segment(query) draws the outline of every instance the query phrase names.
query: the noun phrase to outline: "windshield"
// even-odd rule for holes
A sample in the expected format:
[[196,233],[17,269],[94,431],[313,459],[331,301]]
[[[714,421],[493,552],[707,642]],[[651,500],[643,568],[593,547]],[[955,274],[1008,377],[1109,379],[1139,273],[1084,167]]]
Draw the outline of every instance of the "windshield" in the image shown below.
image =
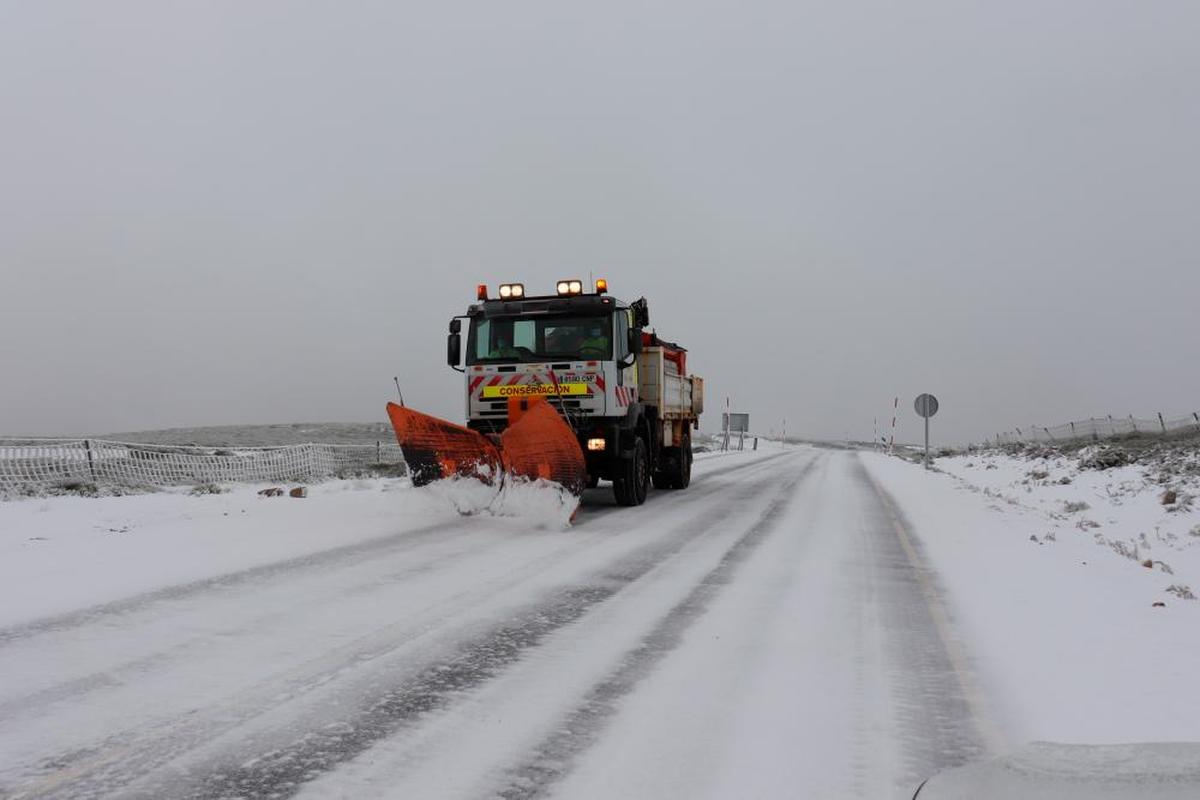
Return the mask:
[[468,342],[467,363],[536,362],[552,360],[606,360],[612,358],[611,320],[609,315],[478,318],[472,321]]

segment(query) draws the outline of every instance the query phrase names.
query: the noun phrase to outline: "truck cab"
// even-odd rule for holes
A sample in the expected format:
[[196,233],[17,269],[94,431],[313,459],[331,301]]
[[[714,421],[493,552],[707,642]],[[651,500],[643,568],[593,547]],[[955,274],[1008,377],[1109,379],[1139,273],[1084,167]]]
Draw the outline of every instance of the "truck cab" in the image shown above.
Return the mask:
[[[478,287],[477,302],[449,324],[448,363],[465,374],[467,426],[489,436],[501,433],[509,423],[509,398],[544,398],[559,410],[576,435],[586,460],[590,486],[602,479],[612,480],[619,504],[640,505],[650,482],[661,488],[684,488],[691,478],[690,428],[697,423],[703,394],[694,390],[699,380],[682,375],[684,350],[645,332],[650,316],[645,298],[627,304],[607,294],[607,282],[597,280],[593,291],[584,293],[582,280],[559,280],[555,295],[527,296],[523,284],[502,284],[497,298],[489,297],[486,285]],[[668,349],[676,355],[676,369],[664,357]],[[464,351],[461,332],[464,319],[468,326]],[[664,391],[672,378],[673,391]]]

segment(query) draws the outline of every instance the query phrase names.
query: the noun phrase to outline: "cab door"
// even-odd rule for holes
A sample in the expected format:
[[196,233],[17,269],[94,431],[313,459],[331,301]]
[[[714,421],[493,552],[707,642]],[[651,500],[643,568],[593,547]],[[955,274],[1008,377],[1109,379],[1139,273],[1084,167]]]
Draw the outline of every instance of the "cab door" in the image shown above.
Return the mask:
[[628,367],[621,368],[620,364],[630,356],[628,341],[632,322],[631,310],[627,309],[618,309],[614,315],[615,324],[614,341],[614,364],[616,371],[615,406],[616,413],[621,414],[631,404],[637,401],[638,373],[638,365],[636,357]]

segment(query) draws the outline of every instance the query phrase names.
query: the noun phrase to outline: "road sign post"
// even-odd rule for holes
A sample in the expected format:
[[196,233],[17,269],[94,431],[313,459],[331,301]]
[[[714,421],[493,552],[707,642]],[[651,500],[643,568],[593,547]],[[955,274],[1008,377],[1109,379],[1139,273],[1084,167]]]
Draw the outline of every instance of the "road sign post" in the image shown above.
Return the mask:
[[914,407],[917,414],[924,418],[925,426],[924,457],[924,464],[926,469],[930,467],[929,448],[929,418],[937,413],[939,405],[937,399],[931,394],[923,393],[917,397],[914,403]]

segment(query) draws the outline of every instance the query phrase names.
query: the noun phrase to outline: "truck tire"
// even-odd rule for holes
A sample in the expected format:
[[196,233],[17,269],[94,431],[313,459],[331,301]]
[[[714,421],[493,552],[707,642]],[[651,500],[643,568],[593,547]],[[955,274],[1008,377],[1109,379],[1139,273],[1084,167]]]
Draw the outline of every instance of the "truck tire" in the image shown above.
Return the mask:
[[690,431],[684,431],[682,444],[678,447],[664,448],[664,455],[661,468],[655,471],[653,478],[655,487],[660,490],[669,489],[686,489],[690,483],[692,458]]
[[624,506],[637,506],[645,502],[650,481],[649,454],[645,440],[639,436],[635,442],[633,457],[621,462],[618,474],[613,481],[613,491],[617,504]]
[[679,460],[680,466],[679,472],[675,484],[675,488],[680,489],[687,489],[690,483],[693,459],[690,431],[685,429],[683,436],[683,441],[680,448],[680,456]]

